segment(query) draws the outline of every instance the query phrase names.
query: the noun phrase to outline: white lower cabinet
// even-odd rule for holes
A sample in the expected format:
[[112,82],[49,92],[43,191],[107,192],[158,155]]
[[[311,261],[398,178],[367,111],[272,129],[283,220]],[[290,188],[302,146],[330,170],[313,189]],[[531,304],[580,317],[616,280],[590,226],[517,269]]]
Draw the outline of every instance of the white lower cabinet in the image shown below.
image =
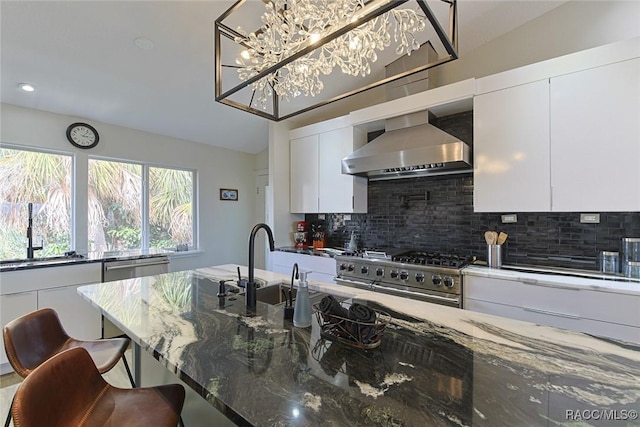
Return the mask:
[[464,308],[468,310],[526,321],[611,338],[640,343],[640,295],[633,295],[585,289],[578,287],[545,283],[534,279],[514,280],[464,275]]
[[80,285],[72,285],[59,288],[49,289],[38,291],[38,308],[52,308],[58,313],[61,322],[68,334],[73,337],[79,339],[96,339],[100,337],[101,333],[101,319],[98,311],[87,302],[78,294],[77,289]]
[[319,281],[333,284],[336,271],[336,263],[334,258],[279,251],[272,252],[273,268],[273,272],[284,274],[291,275],[294,263],[298,263],[299,270],[311,271],[308,277],[311,280]]
[[[12,320],[30,312],[37,310],[37,302],[38,300],[36,291],[17,293],[6,295],[0,295],[0,320],[3,327]],[[5,374],[5,369],[4,368],[8,361],[4,347],[4,342],[0,341],[1,354],[0,355],[0,363],[2,367],[0,374]]]
[[[101,317],[99,312],[77,294],[77,288],[84,284],[101,282],[102,266],[101,262],[96,262],[2,272],[0,278],[2,285],[0,289],[0,318],[3,328],[9,321],[28,313],[43,308],[53,308],[57,312],[63,326],[69,335],[79,339],[98,339],[102,336]],[[3,344],[2,345],[0,372],[4,373],[10,371]]]

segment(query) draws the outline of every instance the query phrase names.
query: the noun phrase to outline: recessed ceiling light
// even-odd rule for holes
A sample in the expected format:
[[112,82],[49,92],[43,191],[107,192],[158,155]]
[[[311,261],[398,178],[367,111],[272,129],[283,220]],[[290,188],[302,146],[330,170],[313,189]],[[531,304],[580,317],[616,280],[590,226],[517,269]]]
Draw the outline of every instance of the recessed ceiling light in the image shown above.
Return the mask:
[[150,50],[154,48],[154,44],[153,41],[147,38],[143,37],[139,37],[135,39],[134,38],[134,43],[138,48],[146,50]]
[[27,83],[20,83],[19,85],[18,83],[18,88],[26,92],[34,92],[35,90],[35,86],[32,85]]

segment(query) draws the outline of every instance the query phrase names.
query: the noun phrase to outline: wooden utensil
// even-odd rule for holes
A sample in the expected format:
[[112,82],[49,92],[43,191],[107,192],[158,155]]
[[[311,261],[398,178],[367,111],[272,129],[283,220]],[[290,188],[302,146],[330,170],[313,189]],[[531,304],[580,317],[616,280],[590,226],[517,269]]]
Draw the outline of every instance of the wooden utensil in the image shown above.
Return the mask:
[[496,231],[492,231],[492,236],[493,234],[492,241],[493,243],[491,244],[496,244],[498,239],[498,233]]
[[498,245],[502,245],[506,242],[508,235],[507,233],[501,232],[500,232],[497,239],[497,243]]
[[489,245],[494,244],[494,236],[492,231],[486,231],[484,234],[486,242]]

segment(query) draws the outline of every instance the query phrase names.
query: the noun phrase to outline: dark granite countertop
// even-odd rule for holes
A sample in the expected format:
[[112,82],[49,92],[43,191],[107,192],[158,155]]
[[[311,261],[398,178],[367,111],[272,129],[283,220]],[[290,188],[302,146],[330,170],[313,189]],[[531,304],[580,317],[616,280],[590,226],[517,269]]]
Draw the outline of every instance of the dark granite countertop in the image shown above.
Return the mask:
[[278,251],[294,253],[316,256],[329,257],[333,257],[337,254],[344,252],[345,251],[337,250],[331,248],[313,249],[312,247],[304,248],[297,248],[293,246],[277,247],[276,250]]
[[174,253],[175,252],[159,249],[153,249],[143,250],[134,250],[99,252],[90,252],[86,254],[75,254],[67,256],[59,256],[28,259],[18,259],[4,260],[0,261],[0,271],[4,272],[20,270],[43,268],[68,265],[72,265],[84,263],[91,263],[107,261],[122,261],[126,260],[150,258],[164,256]]
[[[474,426],[637,425],[640,406],[640,346],[595,338],[588,335],[354,289],[353,299],[373,301],[368,303],[379,309],[383,303],[393,318],[378,349],[360,350],[322,339],[315,317],[311,328],[299,329],[282,319],[282,307],[259,303],[255,314],[247,313],[241,298],[220,300],[216,295],[218,283],[194,270],[80,287],[79,292],[147,351],[237,424],[261,426]],[[312,286],[315,290],[345,294],[345,288],[335,285]],[[602,413],[617,416],[617,421],[603,420]]]

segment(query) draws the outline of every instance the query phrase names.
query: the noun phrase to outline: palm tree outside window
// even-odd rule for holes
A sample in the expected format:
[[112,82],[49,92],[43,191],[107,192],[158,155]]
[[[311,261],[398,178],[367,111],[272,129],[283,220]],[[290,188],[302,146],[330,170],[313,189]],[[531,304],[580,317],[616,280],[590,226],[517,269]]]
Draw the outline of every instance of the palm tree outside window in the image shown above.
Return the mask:
[[[88,251],[117,251],[131,249],[160,248],[174,250],[194,249],[195,171],[108,159],[88,158],[87,229]],[[25,258],[27,242],[26,236],[28,203],[33,203],[35,245],[44,240],[44,250],[38,252],[37,257],[62,255],[72,249],[72,211],[74,192],[73,166],[74,155],[3,145],[0,150],[0,259]],[[75,235],[86,235],[82,232]]]

